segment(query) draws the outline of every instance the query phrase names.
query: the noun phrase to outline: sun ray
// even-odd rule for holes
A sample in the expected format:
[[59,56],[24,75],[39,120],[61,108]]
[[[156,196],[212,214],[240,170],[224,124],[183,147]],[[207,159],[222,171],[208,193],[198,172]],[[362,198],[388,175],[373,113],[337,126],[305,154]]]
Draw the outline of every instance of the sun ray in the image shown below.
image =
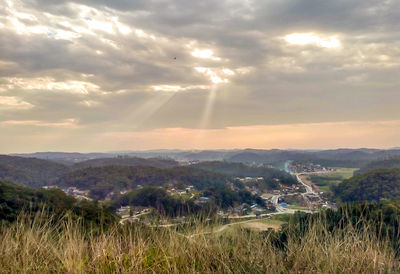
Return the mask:
[[199,125],[200,130],[198,132],[193,140],[194,140],[194,146],[198,147],[202,145],[205,138],[205,129],[210,125],[210,121],[215,103],[215,101],[217,94],[217,84],[213,84],[215,85],[212,85],[208,95],[207,100],[205,104],[204,109]]
[[176,93],[165,93],[161,93],[153,96],[145,102],[140,104],[140,107],[136,108],[127,118],[132,124],[136,129],[142,126],[160,109],[171,100],[172,100]]

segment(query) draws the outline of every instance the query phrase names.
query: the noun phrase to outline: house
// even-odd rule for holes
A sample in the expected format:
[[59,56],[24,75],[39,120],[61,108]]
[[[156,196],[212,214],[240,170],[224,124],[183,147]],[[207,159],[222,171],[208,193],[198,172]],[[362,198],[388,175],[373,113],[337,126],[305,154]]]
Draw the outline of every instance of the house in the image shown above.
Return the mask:
[[210,201],[210,198],[208,197],[200,197],[196,199],[195,203],[198,204],[202,204],[206,203]]
[[191,185],[190,186],[185,189],[185,190],[187,194],[191,193],[194,189],[194,187],[195,186]]
[[115,193],[113,192],[111,192],[107,194],[105,198],[105,200],[111,200],[115,195]]
[[43,189],[56,189],[60,187],[57,186],[52,185],[48,186],[42,186]]
[[238,206],[233,209],[233,213],[234,213],[241,215],[247,215],[248,211],[250,210],[250,206],[248,204],[244,203]]

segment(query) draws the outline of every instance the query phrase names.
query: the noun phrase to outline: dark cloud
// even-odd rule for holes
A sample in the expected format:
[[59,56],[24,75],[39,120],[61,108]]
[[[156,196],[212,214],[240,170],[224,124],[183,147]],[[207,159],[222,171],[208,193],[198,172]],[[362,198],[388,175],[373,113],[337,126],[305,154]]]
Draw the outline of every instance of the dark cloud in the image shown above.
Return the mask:
[[[1,121],[31,120],[57,124],[72,118],[81,131],[94,133],[110,130],[143,130],[172,127],[200,128],[219,128],[238,126],[356,120],[397,120],[400,114],[397,109],[400,102],[398,90],[399,82],[400,32],[399,19],[400,5],[398,1],[364,0],[351,1],[345,0],[323,1],[318,0],[240,1],[236,0],[216,1],[173,1],[157,0],[135,1],[68,1],[32,0],[28,1],[15,1],[0,8],[0,104],[13,104],[17,99],[32,105],[29,109],[0,108]],[[309,43],[290,44],[284,38],[291,33],[312,33]],[[328,48],[333,36],[340,43],[339,47]],[[195,49],[205,56],[192,56]]]

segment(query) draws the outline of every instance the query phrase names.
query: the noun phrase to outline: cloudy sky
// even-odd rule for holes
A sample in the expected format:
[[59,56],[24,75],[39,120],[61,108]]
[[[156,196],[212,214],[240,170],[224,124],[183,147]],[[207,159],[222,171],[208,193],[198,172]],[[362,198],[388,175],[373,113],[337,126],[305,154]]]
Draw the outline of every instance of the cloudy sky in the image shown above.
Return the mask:
[[99,151],[168,148],[325,148],[348,147],[391,147],[400,145],[400,0],[205,0],[199,1],[177,0],[120,0],[106,1],[0,0],[0,153],[42,151]]

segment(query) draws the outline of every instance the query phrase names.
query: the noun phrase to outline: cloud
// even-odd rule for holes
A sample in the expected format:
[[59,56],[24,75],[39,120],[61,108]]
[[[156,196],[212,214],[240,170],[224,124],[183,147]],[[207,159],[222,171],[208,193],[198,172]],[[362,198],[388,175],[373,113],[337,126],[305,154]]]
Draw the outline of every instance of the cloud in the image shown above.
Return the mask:
[[23,109],[21,110],[28,109],[29,109],[33,107],[33,105],[20,99],[16,97],[10,96],[0,96],[0,109],[3,110],[7,110],[9,109],[16,110]]
[[50,122],[45,122],[34,120],[11,120],[0,122],[0,126],[6,126],[4,127],[11,126],[25,126],[46,127],[51,127],[60,128],[58,127],[64,128],[62,127],[71,128],[77,128],[76,122],[75,119],[66,119],[66,120],[58,122],[48,123]]
[[222,59],[219,57],[215,57],[213,51],[209,49],[205,49],[201,50],[196,48],[191,52],[192,56],[199,58],[206,59],[210,59],[215,61],[219,61]]
[[340,42],[336,37],[332,36],[331,36],[327,38],[322,38],[312,33],[294,33],[285,36],[285,41],[290,44],[297,45],[304,45],[313,44],[320,47],[327,48],[337,48],[340,46]]
[[286,124],[381,120],[397,120],[399,116],[400,31],[398,20],[400,9],[399,1],[360,0],[350,1],[345,0],[323,1],[312,0],[250,1],[229,0],[217,1],[166,1],[162,0],[130,1],[52,1],[46,0],[18,1],[0,0],[0,121],[16,121],[13,126],[22,128],[24,121],[35,121],[43,131],[46,127],[72,119],[79,121],[78,136],[88,136],[121,131],[138,132],[168,128],[196,129],[219,129]]

